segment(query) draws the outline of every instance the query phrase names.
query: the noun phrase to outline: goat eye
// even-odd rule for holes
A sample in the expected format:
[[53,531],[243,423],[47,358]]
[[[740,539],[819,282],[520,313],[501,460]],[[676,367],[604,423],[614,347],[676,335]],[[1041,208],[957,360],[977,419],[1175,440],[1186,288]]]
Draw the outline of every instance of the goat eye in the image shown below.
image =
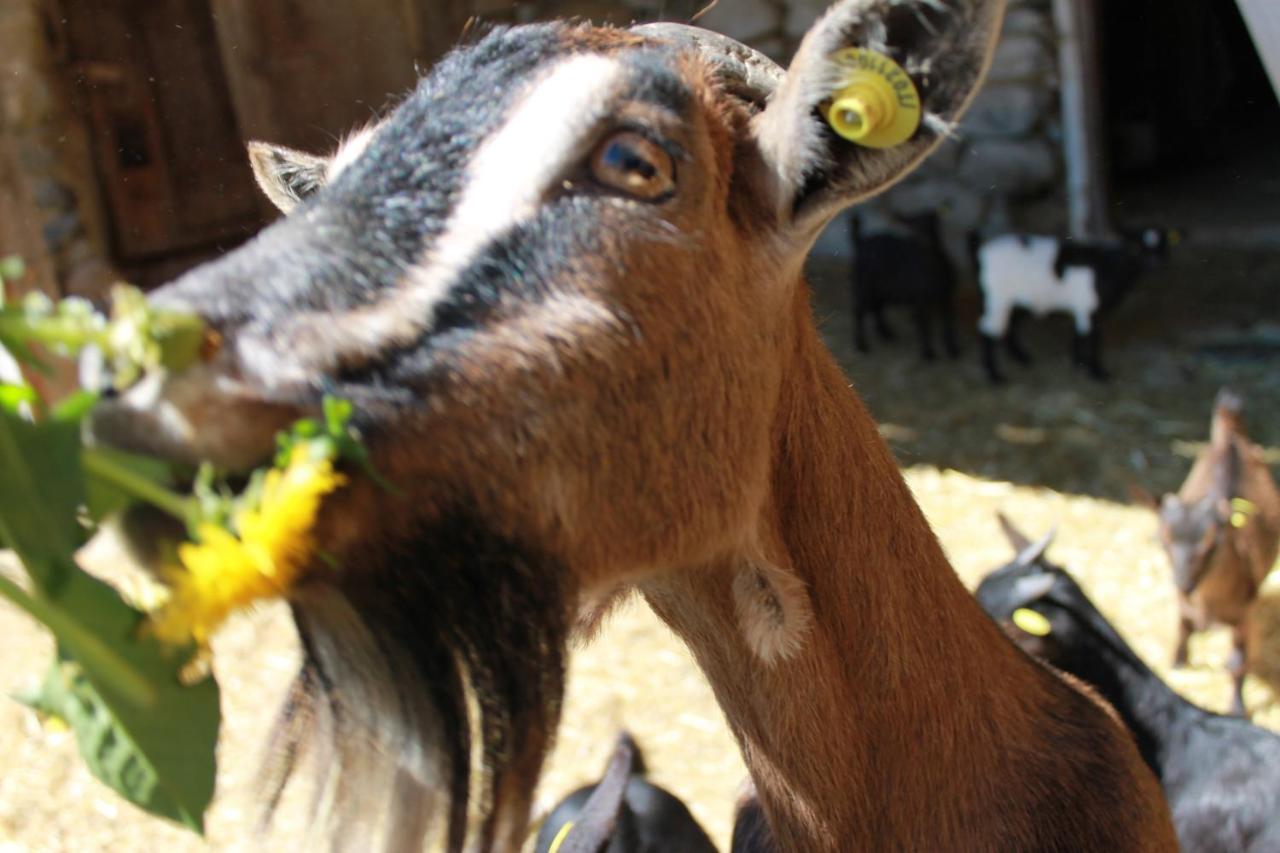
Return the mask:
[[642,200],[653,201],[667,197],[675,189],[675,167],[671,156],[659,145],[635,132],[621,131],[610,136],[597,147],[591,158],[591,173],[595,180],[604,185]]

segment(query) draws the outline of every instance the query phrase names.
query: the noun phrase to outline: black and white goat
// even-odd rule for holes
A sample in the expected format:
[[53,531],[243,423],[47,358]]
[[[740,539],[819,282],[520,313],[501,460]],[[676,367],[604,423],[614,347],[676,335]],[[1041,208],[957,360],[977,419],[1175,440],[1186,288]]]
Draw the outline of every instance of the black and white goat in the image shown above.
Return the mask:
[[534,846],[535,853],[710,853],[715,853],[715,846],[681,800],[645,778],[646,766],[638,746],[628,732],[623,732],[599,782],[576,790],[557,804],[541,827]]
[[939,217],[934,211],[895,218],[893,229],[868,234],[860,217],[850,217],[850,234],[855,254],[853,270],[854,322],[854,344],[860,352],[869,352],[866,328],[867,317],[871,317],[882,340],[892,340],[893,334],[884,316],[884,308],[891,306],[909,306],[913,312],[923,359],[929,362],[936,357],[932,336],[932,323],[935,313],[941,322],[943,342],[949,355],[956,358],[959,354],[954,322],[955,270],[942,245]]
[[995,359],[995,341],[1002,338],[1010,355],[1021,364],[1031,360],[1018,339],[1015,321],[1016,309],[1024,309],[1038,317],[1057,312],[1070,313],[1074,319],[1073,364],[1084,367],[1092,378],[1100,380],[1107,378],[1100,359],[1100,317],[1118,303],[1142,273],[1152,270],[1164,257],[1176,233],[1150,228],[1116,243],[1087,243],[1067,241],[1056,237],[1008,234],[972,245],[978,283],[984,298],[984,310],[978,324],[984,365],[991,382],[1003,381]]
[[[980,604],[1029,653],[1091,685],[1114,707],[1134,736],[1142,756],[1160,779],[1171,809],[1180,845],[1184,851],[1280,851],[1280,737],[1243,719],[1211,713],[1191,704],[1168,687],[1132,650],[1066,571],[1048,562],[1043,555],[1052,538],[1051,534],[1032,544],[1001,515],[1001,525],[1019,553],[1013,562],[987,575],[975,592]],[[1019,609],[1035,611],[1034,623],[1014,615]]]

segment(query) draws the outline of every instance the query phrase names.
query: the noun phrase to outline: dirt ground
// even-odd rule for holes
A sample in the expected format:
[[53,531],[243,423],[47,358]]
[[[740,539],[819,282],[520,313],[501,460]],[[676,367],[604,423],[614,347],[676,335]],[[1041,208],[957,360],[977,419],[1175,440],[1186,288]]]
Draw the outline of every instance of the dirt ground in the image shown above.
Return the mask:
[[[1193,640],[1191,669],[1169,673],[1176,605],[1150,513],[1122,502],[1129,482],[1141,482],[1158,491],[1176,487],[1206,431],[1209,406],[1219,385],[1230,381],[1247,395],[1252,432],[1280,460],[1280,255],[1227,254],[1186,247],[1164,273],[1146,280],[1111,320],[1104,355],[1116,378],[1102,386],[1073,373],[1066,362],[1069,328],[1057,322],[1027,324],[1028,342],[1038,362],[1026,370],[1009,363],[1010,384],[992,389],[983,380],[971,331],[975,300],[967,295],[962,313],[963,359],[922,365],[907,318],[897,318],[899,340],[857,357],[849,349],[849,309],[842,268],[816,263],[817,308],[830,341],[894,447],[912,486],[964,581],[971,586],[1010,555],[992,515],[1001,508],[1033,536],[1055,525],[1059,534],[1049,556],[1069,567],[1139,653],[1184,694],[1212,710],[1226,709],[1230,684],[1222,669],[1229,643],[1221,630]],[[216,667],[225,699],[219,787],[205,842],[137,811],[93,780],[78,760],[71,735],[45,729],[17,703],[0,699],[0,852],[72,850],[238,850],[269,846],[293,850],[308,846],[302,811],[288,806],[269,841],[255,840],[250,792],[262,741],[298,655],[284,609],[275,606],[234,621],[215,643]],[[745,772],[719,711],[687,652],[641,604],[618,613],[598,641],[575,655],[562,733],[539,792],[542,807],[599,772],[622,725],[635,732],[657,780],[684,798],[720,845],[727,848],[733,797]],[[14,609],[0,606],[0,690],[12,691],[36,680],[49,658],[49,642]],[[1268,706],[1255,719],[1280,730],[1280,710]],[[1269,701],[1265,689],[1250,683],[1246,697],[1253,707]],[[97,559],[110,559],[110,543],[101,543]]]

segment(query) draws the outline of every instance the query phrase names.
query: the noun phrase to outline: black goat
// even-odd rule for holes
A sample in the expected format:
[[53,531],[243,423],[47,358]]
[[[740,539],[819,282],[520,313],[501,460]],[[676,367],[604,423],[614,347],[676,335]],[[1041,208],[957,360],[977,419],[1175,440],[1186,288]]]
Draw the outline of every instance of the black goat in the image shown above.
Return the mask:
[[1116,710],[1135,737],[1140,753],[1159,778],[1169,803],[1183,851],[1280,851],[1280,736],[1239,718],[1210,713],[1188,702],[1167,686],[1130,648],[1067,572],[1043,558],[1052,534],[1032,544],[1001,515],[1001,525],[1019,553],[1013,562],[987,575],[975,593],[980,604],[1027,652],[1092,685]]
[[850,234],[855,253],[853,270],[854,320],[854,344],[861,353],[870,351],[866,331],[866,317],[871,316],[882,339],[893,340],[893,334],[883,314],[887,306],[903,305],[912,307],[923,359],[932,360],[936,357],[932,337],[932,322],[935,312],[941,320],[943,341],[949,356],[959,356],[954,321],[955,270],[942,245],[937,213],[929,212],[897,218],[905,229],[865,235],[859,217],[850,217]]
[[672,794],[645,779],[646,768],[642,754],[630,734],[623,732],[599,782],[576,790],[561,801],[550,813],[539,832],[534,847],[535,853],[715,853],[716,848],[683,802]]
[[1013,321],[1018,308],[1039,316],[1056,312],[1070,313],[1074,319],[1073,364],[1085,368],[1093,379],[1106,379],[1100,356],[1100,318],[1117,304],[1143,273],[1154,269],[1167,254],[1168,246],[1177,239],[1177,232],[1147,229],[1118,243],[1088,243],[1067,241],[1055,237],[1008,234],[982,242],[972,237],[970,246],[985,305],[979,323],[984,365],[992,383],[1003,380],[995,361],[995,341],[1003,338],[1012,358],[1024,364],[1031,359],[1017,339]]
[[734,825],[731,840],[730,853],[778,853],[778,849],[753,784],[748,780],[736,803]]

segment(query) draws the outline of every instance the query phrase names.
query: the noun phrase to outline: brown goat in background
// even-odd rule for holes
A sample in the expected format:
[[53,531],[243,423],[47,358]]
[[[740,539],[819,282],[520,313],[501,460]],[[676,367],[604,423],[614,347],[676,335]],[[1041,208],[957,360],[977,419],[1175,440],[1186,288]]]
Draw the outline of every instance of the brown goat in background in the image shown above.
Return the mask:
[[1247,642],[1249,612],[1263,582],[1274,565],[1280,545],[1280,495],[1259,447],[1248,440],[1243,424],[1243,400],[1235,391],[1223,388],[1214,403],[1209,444],[1201,450],[1178,493],[1168,493],[1158,500],[1138,488],[1134,496],[1157,512],[1160,541],[1170,559],[1180,607],[1178,637],[1173,666],[1187,665],[1190,634],[1220,623],[1232,627],[1233,651],[1228,664],[1234,683],[1231,713],[1244,715],[1243,682],[1248,667]]
[[[325,502],[316,546],[334,562],[317,565],[290,597],[306,660],[282,735],[285,772],[308,743],[329,777],[340,842],[414,850],[443,823],[447,849],[517,850],[524,839],[531,794],[559,720],[565,657],[574,622],[634,588],[693,650],[741,747],[773,839],[782,851],[917,850],[1173,850],[1176,842],[1159,786],[1125,730],[1083,692],[1018,651],[979,609],[949,564],[870,416],[818,335],[801,269],[815,238],[840,210],[898,181],[940,143],[979,84],[1000,26],[1000,0],[843,0],[813,25],[787,71],[743,45],[698,29],[665,24],[624,30],[555,24],[497,30],[445,58],[395,112],[327,163],[263,145],[254,151],[260,180],[290,213],[250,243],[153,294],[155,303],[201,313],[225,344],[203,367],[134,390],[95,412],[98,438],[171,456],[245,467],[270,454],[275,427],[315,408],[326,391],[352,400],[375,466],[400,488],[394,496],[359,478]],[[819,112],[843,74],[831,56],[850,44],[890,53],[917,79],[926,120],[910,141],[885,150],[856,147],[835,136]]]

